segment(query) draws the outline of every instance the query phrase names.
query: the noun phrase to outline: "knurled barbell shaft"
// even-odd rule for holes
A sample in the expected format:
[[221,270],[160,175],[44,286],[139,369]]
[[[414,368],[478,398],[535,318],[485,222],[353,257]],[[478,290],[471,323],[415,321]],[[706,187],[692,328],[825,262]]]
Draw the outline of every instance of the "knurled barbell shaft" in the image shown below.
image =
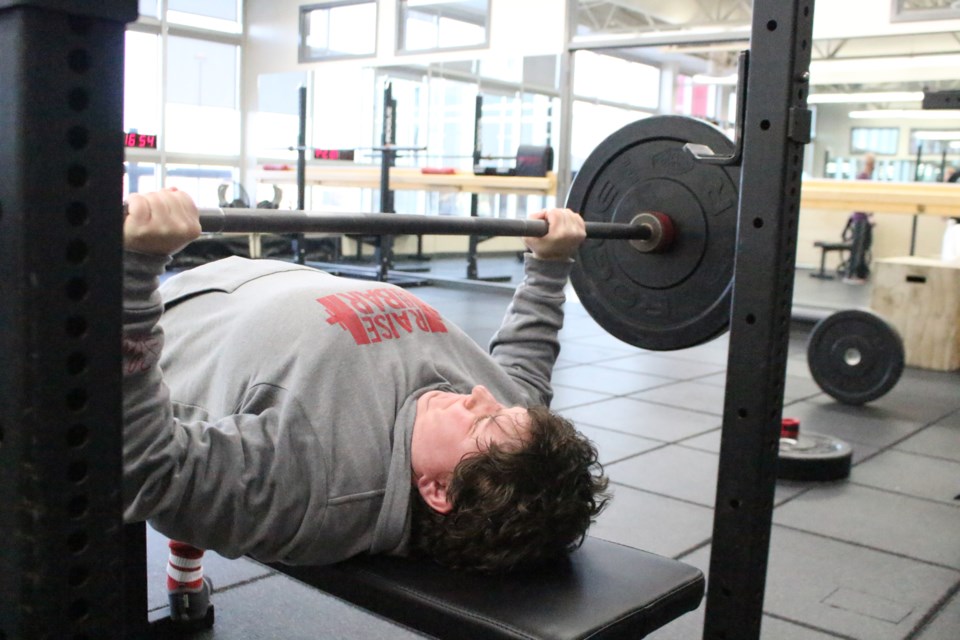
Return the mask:
[[[429,235],[479,235],[541,237],[548,233],[548,224],[541,220],[434,216],[403,214],[348,213],[340,214],[234,208],[204,208],[200,210],[201,229],[205,232],[268,233],[346,233],[368,235],[397,235],[406,234]],[[650,226],[615,223],[586,222],[587,237],[599,239],[647,240],[651,235]]]

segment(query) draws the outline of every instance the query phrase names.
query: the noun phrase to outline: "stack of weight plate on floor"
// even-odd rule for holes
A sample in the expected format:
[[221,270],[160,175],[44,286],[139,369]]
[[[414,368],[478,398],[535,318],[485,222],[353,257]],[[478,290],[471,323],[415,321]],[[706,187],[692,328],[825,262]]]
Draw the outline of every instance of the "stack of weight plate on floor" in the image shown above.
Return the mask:
[[[861,310],[845,310],[830,315],[815,326],[808,342],[808,364],[814,380],[823,391],[843,404],[858,406],[881,397],[894,387],[903,372],[905,360],[903,342],[895,328],[876,314]],[[805,481],[827,481],[849,477],[853,449],[846,443],[830,436],[802,431],[796,419],[785,418],[782,424],[778,471],[778,478]]]

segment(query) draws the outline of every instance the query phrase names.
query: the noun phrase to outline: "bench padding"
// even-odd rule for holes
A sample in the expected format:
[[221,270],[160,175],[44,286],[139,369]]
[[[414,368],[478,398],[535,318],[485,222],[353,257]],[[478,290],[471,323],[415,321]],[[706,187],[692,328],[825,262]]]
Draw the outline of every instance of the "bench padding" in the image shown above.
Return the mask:
[[310,585],[411,628],[441,638],[498,638],[555,640],[640,638],[698,606],[704,594],[704,578],[701,570],[670,559],[590,537],[581,548],[562,564],[533,572],[503,576],[487,576],[450,571],[423,560],[382,556],[357,558],[329,567],[270,566]]

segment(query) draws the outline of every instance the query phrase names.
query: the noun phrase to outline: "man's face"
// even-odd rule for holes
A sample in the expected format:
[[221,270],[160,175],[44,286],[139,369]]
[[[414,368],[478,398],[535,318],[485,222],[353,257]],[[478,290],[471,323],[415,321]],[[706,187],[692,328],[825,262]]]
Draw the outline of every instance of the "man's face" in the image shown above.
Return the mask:
[[432,478],[445,482],[449,480],[454,468],[463,458],[487,449],[490,444],[506,445],[517,442],[525,435],[530,425],[528,411],[522,407],[507,407],[497,401],[484,386],[475,386],[470,394],[459,394],[443,391],[430,391],[418,398],[412,443],[411,458],[415,481],[422,477]]

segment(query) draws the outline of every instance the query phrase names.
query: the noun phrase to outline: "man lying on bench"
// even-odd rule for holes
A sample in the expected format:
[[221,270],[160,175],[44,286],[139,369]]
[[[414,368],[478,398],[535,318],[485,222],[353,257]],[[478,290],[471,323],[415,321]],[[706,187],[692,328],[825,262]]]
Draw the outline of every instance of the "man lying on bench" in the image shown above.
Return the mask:
[[525,275],[487,352],[425,302],[391,284],[343,279],[306,266],[269,260],[225,259],[171,277],[158,290],[158,281],[171,255],[200,235],[197,208],[185,193],[173,189],[130,197],[124,227],[124,519],[145,521],[173,540],[168,571],[172,619],[201,620],[208,613],[210,584],[202,577],[201,550],[293,565],[325,565],[361,554],[422,554],[447,567],[488,573],[503,572],[560,559],[582,543],[586,530],[608,500],[595,447],[566,420],[545,408],[553,397],[549,379],[558,354],[564,288],[574,253],[585,237],[583,218],[569,210],[553,209],[532,215],[550,222],[547,236],[526,239]]

